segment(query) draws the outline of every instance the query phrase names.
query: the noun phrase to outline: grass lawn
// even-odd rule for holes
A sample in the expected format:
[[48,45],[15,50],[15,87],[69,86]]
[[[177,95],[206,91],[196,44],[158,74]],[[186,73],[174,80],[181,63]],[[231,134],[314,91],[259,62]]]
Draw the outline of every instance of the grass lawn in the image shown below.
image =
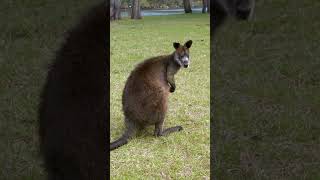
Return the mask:
[[255,20],[250,23],[245,22],[227,23],[216,35],[215,48],[216,56],[213,63],[212,84],[214,88],[214,102],[213,107],[216,143],[217,157],[215,174],[222,179],[304,179],[313,180],[320,179],[320,118],[320,36],[320,2],[316,0],[301,1],[297,0],[270,0],[268,1],[258,1]]
[[47,0],[44,1],[36,0],[30,1],[0,1],[0,97],[0,180],[36,180],[44,179],[44,172],[41,166],[42,163],[39,156],[38,147],[37,114],[39,95],[46,76],[47,66],[53,58],[54,51],[58,48],[60,43],[67,28],[74,24],[76,19],[92,5],[99,1],[71,0],[58,2]]
[[110,159],[110,171],[112,179],[208,179],[210,174],[210,146],[209,142],[210,136],[209,121],[210,111],[209,107],[210,101],[210,50],[209,15],[204,14],[195,14],[191,15],[181,15],[150,17],[145,17],[141,20],[136,20],[124,19],[119,21],[111,22],[111,69],[110,75],[111,79],[110,110],[111,114],[110,125],[111,141],[120,137],[124,129],[121,101],[122,92],[127,77],[136,64],[149,57],[172,53],[174,50],[172,43],[175,41],[182,43],[190,39],[194,41],[190,50],[191,62],[191,66],[186,69],[181,69],[176,76],[176,91],[169,97],[169,110],[166,118],[165,127],[180,125],[184,127],[183,131],[171,134],[167,137],[155,138],[153,135],[154,126],[148,128],[127,144],[111,152]]

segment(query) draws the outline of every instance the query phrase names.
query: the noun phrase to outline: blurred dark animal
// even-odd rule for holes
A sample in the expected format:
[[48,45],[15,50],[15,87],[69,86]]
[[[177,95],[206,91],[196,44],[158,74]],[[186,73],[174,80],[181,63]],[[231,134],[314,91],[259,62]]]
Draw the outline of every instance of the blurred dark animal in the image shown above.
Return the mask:
[[44,158],[45,167],[48,173],[48,180],[103,180],[107,178],[106,172],[107,158],[107,134],[106,130],[107,104],[109,103],[106,99],[107,93],[106,89],[109,78],[106,77],[107,65],[107,42],[108,36],[107,29],[108,17],[109,13],[105,2],[104,2],[92,8],[88,14],[82,18],[80,22],[72,29],[69,31],[61,48],[56,52],[56,56],[49,69],[45,85],[40,98],[39,113],[40,148]]

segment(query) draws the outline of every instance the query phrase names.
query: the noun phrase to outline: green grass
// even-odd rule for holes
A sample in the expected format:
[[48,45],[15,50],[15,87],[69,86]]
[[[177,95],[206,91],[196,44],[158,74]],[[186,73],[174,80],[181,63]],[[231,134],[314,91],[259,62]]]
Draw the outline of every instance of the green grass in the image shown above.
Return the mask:
[[92,5],[98,1],[61,1],[61,2],[46,0],[47,1],[34,0],[32,1],[0,1],[0,97],[0,180],[31,180],[44,179],[44,173],[38,151],[37,118],[37,114],[39,95],[46,76],[47,66],[53,57],[54,51],[58,48],[60,43],[67,28],[74,24],[76,19]]
[[171,134],[167,137],[155,138],[153,135],[154,126],[148,128],[127,144],[111,152],[110,159],[111,160],[110,171],[112,179],[208,179],[210,174],[210,146],[209,141],[210,137],[209,122],[210,111],[209,107],[210,101],[210,94],[209,90],[210,84],[210,54],[209,15],[195,14],[193,15],[182,15],[151,17],[145,17],[141,20],[134,20],[126,19],[111,23],[111,84],[111,94],[110,106],[111,118],[110,123],[111,139],[114,140],[120,136],[124,130],[123,117],[121,102],[122,91],[127,77],[136,64],[149,57],[172,53],[174,50],[172,43],[176,41],[183,43],[187,40],[192,39],[193,44],[190,50],[191,60],[191,66],[187,69],[181,69],[176,76],[176,91],[169,98],[169,108],[166,119],[165,127],[180,125],[184,127],[183,131]]
[[319,15],[320,2],[315,0],[304,1],[294,0],[272,0],[268,1],[259,1],[257,5],[255,20],[251,23],[230,21],[216,34],[216,57],[213,62],[213,74],[212,78],[214,89],[214,119],[217,154],[216,168],[214,172],[219,179],[320,179],[320,137],[320,110],[320,30]]

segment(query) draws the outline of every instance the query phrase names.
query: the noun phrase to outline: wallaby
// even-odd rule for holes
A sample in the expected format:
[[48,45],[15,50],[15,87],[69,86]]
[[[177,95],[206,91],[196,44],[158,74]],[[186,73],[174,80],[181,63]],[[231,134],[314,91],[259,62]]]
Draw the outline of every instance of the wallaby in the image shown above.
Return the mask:
[[106,141],[108,133],[106,131],[108,123],[106,123],[108,115],[107,84],[109,80],[106,75],[109,68],[107,62],[108,55],[107,42],[108,36],[107,32],[108,16],[108,12],[106,1],[92,8],[87,15],[84,16],[76,26],[69,31],[61,47],[56,53],[54,60],[50,66],[45,84],[40,98],[39,111],[39,125],[40,149],[44,159],[44,165],[48,174],[47,180],[102,180],[107,179],[107,163],[108,147]]
[[190,62],[189,49],[193,42],[190,40],[183,45],[179,43],[172,43],[175,50],[172,54],[168,55],[155,57],[148,59],[137,65],[137,66],[131,73],[127,80],[123,91],[122,100],[123,111],[124,113],[125,131],[122,137],[111,143],[110,150],[113,150],[127,143],[129,139],[133,137],[137,131],[142,129],[147,126],[151,125],[155,125],[154,136],[163,136],[173,132],[179,131],[183,129],[181,126],[177,126],[163,129],[163,126],[167,110],[168,98],[169,92],[174,92],[176,88],[174,76],[181,67],[187,68]]

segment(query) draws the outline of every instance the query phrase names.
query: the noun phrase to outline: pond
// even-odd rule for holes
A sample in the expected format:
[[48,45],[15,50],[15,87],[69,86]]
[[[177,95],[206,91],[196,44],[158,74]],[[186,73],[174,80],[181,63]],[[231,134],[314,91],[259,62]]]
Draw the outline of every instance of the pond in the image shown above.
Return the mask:
[[[180,9],[160,9],[146,10],[142,10],[141,12],[142,16],[154,16],[169,15],[180,14],[184,14],[184,9],[182,8],[178,8]],[[200,13],[202,12],[202,8],[192,8],[192,13]],[[128,17],[128,10],[122,10],[121,13],[121,17]]]

